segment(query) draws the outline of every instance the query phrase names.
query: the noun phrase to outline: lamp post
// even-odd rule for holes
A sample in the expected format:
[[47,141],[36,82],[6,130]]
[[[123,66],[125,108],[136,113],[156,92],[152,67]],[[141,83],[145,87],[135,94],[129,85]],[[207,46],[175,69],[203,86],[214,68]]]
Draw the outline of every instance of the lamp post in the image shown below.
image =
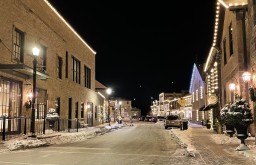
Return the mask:
[[31,137],[36,137],[35,132],[35,105],[36,89],[36,71],[37,63],[37,59],[36,59],[39,54],[39,50],[40,51],[38,48],[34,47],[32,50],[33,56],[34,56],[33,65],[33,90],[32,105],[31,121],[31,128],[30,126],[31,130],[30,129],[31,133]]
[[120,118],[121,116],[121,106],[122,102],[120,101],[119,100],[120,110]]
[[121,107],[122,101],[119,101],[120,110],[119,115],[119,122],[121,125],[121,118],[122,120],[121,111]]
[[[110,113],[110,101],[108,96],[108,119],[109,125],[110,127],[110,120],[111,122]],[[110,94],[111,96],[112,90],[111,88],[107,88],[106,92],[109,97]]]

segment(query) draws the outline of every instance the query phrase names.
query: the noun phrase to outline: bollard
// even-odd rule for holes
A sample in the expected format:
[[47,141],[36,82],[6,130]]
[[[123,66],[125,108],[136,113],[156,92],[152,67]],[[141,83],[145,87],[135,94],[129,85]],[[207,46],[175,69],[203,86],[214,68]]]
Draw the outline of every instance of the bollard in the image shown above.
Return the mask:
[[79,125],[78,127],[79,122],[77,117],[76,121],[77,119],[77,131],[78,133],[78,129]]
[[60,121],[60,119],[59,117],[57,121],[58,126],[57,127],[59,133],[60,130],[60,123],[59,125]]
[[3,127],[2,131],[3,129],[2,134],[2,140],[5,141],[5,123],[6,125],[5,121],[6,123],[5,118],[7,117],[3,116]]
[[27,123],[27,118],[25,116],[24,125],[24,132],[25,136],[27,131],[26,130],[27,125],[26,127]]
[[44,116],[43,127],[43,134],[45,134],[45,123],[46,125],[45,121],[45,117]]

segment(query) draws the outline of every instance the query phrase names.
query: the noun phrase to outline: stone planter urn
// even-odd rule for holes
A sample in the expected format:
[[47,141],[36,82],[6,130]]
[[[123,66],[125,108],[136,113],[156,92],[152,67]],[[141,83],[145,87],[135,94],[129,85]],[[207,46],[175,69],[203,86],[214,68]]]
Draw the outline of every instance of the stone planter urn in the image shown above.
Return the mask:
[[235,129],[234,126],[227,124],[225,124],[226,129],[226,133],[231,137],[233,137],[234,133],[235,133]]
[[247,130],[248,132],[248,128],[253,122],[253,115],[249,106],[249,103],[240,96],[236,96],[236,100],[234,103],[225,105],[221,110],[219,120],[226,125],[234,126],[234,127],[236,130],[237,138],[241,140],[241,144],[236,148],[237,151],[248,150],[250,149],[245,144],[245,140],[248,136]]
[[236,125],[235,127],[237,134],[237,138],[240,139],[241,142],[240,145],[234,150],[238,151],[249,150],[249,147],[245,144],[245,140],[248,136],[248,131],[247,133],[248,126],[246,125]]

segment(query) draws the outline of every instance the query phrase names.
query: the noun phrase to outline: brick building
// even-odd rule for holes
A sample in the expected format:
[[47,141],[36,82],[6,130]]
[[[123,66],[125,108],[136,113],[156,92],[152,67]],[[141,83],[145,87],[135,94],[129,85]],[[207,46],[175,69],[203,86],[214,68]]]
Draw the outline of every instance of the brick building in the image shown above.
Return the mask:
[[[31,116],[31,108],[28,103],[31,103],[31,96],[33,80],[33,61],[32,48],[35,46],[40,49],[40,55],[36,57],[37,63],[36,82],[35,113],[36,121],[43,119],[49,108],[54,108],[61,118],[72,120],[76,118],[90,125],[98,125],[98,112],[103,103],[102,99],[95,91],[95,57],[96,53],[50,4],[47,0],[40,0],[36,1],[26,0],[0,0],[0,19],[1,24],[0,37],[0,116],[16,117],[23,116]],[[70,123],[69,128],[74,127]]]

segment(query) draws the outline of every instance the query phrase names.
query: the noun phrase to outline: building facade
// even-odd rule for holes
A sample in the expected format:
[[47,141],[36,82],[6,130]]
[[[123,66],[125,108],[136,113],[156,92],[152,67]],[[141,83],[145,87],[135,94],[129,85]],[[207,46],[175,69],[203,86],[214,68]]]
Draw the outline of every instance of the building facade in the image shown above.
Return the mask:
[[[248,102],[249,102],[251,109],[255,109],[250,99],[249,92],[249,87],[254,84],[246,78],[252,76],[253,64],[254,41],[253,39],[254,15],[255,1],[239,0],[218,0],[216,3],[216,10],[213,43],[208,56],[204,70],[207,75],[206,77],[207,91],[207,96],[214,94],[217,95],[218,106],[214,110],[216,113],[215,117],[218,115],[219,111],[224,105],[233,103],[238,95],[240,96]],[[249,129],[250,134],[255,136],[255,127],[253,123]],[[216,89],[211,90],[212,85],[214,88],[214,81],[216,81]],[[214,78],[218,76],[218,80]]]
[[197,123],[201,123],[201,121],[206,119],[207,117],[204,112],[204,111],[199,110],[205,107],[205,87],[202,72],[202,65],[193,63],[195,64],[193,66],[192,73],[190,82],[189,93],[191,94],[192,112],[192,117],[191,121]]
[[[0,116],[17,117],[24,116],[31,117],[30,99],[35,96],[31,96],[33,83],[33,72],[34,66],[33,61],[36,60],[36,85],[35,108],[35,117],[37,122],[44,118],[50,108],[55,109],[62,119],[66,119],[70,121],[77,119],[86,123],[90,126],[98,124],[98,111],[100,111],[102,104],[100,97],[95,91],[95,52],[79,35],[51,5],[47,0],[38,1],[22,0],[1,0],[0,19],[1,24],[0,37],[0,52],[1,56],[0,63]],[[40,52],[38,57],[33,57],[32,52],[33,47],[39,48]],[[68,126],[70,128],[74,127],[71,121]]]

